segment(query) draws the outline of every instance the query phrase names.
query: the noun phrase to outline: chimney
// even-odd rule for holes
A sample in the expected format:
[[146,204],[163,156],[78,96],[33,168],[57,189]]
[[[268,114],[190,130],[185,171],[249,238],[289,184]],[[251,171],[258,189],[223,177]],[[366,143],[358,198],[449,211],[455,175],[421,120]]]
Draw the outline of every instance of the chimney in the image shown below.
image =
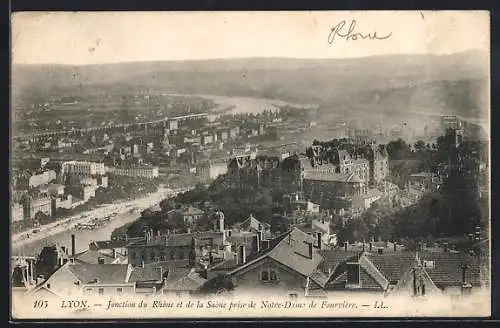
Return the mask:
[[246,263],[246,250],[244,245],[240,245],[239,247],[239,251],[238,255],[239,257],[238,262],[239,264],[243,264]]
[[98,264],[105,264],[104,259],[103,257],[98,257]]
[[259,252],[260,250],[260,245],[261,241],[260,238],[260,234],[256,234],[256,236],[254,236],[253,248],[253,252]]
[[463,265],[461,269],[462,269],[462,284],[465,285],[466,283],[466,277],[467,267],[468,269],[467,265]]
[[348,242],[345,242],[344,245],[344,250],[347,251],[348,249]]
[[377,251],[379,255],[383,254],[383,248],[378,248]]
[[362,247],[362,252],[365,252],[365,242],[363,242]]
[[397,243],[395,242],[394,241],[393,246],[394,252],[398,251],[397,250]]
[[116,250],[114,247],[112,250],[112,257],[116,259],[117,257]]
[[145,264],[143,260],[141,263],[141,266],[143,269]]
[[322,248],[322,234],[321,232],[317,232],[317,247],[320,251]]
[[160,237],[161,237],[161,230],[158,230],[157,232],[157,236]]
[[416,296],[417,296],[417,277],[416,268],[413,268],[413,295]]
[[73,233],[71,236],[71,247],[72,247],[71,251],[72,253],[71,255],[73,262],[75,258],[76,249],[75,251],[75,236]]
[[448,242],[446,242],[443,244],[444,248],[444,252],[447,253],[449,252],[449,246]]
[[[239,265],[240,264],[239,260],[239,256],[238,253],[233,253],[234,258],[236,265]],[[238,251],[239,253],[239,250]]]
[[214,260],[213,256],[213,252],[211,250],[209,253],[209,263],[212,264]]
[[308,243],[308,256],[311,260],[313,257],[313,243]]
[[187,228],[187,234],[191,234],[191,229],[189,228]]
[[263,245],[263,249],[265,249],[265,250],[269,249],[269,240],[264,240],[262,241]]
[[372,240],[369,244],[369,252],[372,252],[373,246],[373,244]]
[[207,267],[204,267],[200,272],[199,274],[202,278],[207,279],[208,279],[208,272]]
[[470,295],[472,291],[472,285],[469,283],[467,281],[466,275],[468,267],[467,265],[463,265],[462,268],[462,279],[461,294],[464,295]]

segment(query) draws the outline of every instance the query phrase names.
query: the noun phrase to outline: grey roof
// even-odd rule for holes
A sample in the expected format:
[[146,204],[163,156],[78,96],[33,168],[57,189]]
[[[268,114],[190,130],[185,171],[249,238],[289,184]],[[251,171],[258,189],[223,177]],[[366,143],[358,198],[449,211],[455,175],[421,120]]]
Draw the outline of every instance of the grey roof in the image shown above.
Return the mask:
[[421,252],[419,254],[421,261],[434,261],[434,265],[433,268],[424,268],[436,286],[440,287],[453,286],[461,286],[462,282],[462,266],[467,265],[466,280],[474,286],[478,286],[481,282],[480,277],[481,268],[479,258],[468,254],[447,252],[445,253]]
[[117,259],[112,256],[108,254],[101,253],[95,250],[87,250],[83,252],[76,255],[75,256],[75,263],[88,264],[99,264],[98,261],[100,257],[104,260],[104,264],[111,264]]
[[94,241],[89,245],[89,249],[96,250],[108,249],[119,248],[125,247],[127,245],[128,241],[124,240],[107,240],[105,241]]
[[104,284],[125,283],[127,275],[128,265],[124,264],[94,264],[81,263],[77,264],[72,264],[67,267],[78,279],[84,283],[91,283],[94,279],[98,279],[98,282]]
[[158,281],[160,281],[168,275],[169,266],[167,262],[160,262],[158,263],[153,263],[145,264],[144,267],[140,266],[134,267],[128,280],[130,282]]
[[363,183],[363,180],[359,178],[355,173],[348,174],[323,172],[319,171],[314,171],[305,171],[304,176],[304,180],[327,181],[337,182],[354,183]]
[[198,273],[193,270],[189,270],[186,272],[184,272],[174,278],[170,279],[170,276],[167,280],[166,290],[171,291],[195,291],[202,287],[207,280],[201,277],[199,273]]

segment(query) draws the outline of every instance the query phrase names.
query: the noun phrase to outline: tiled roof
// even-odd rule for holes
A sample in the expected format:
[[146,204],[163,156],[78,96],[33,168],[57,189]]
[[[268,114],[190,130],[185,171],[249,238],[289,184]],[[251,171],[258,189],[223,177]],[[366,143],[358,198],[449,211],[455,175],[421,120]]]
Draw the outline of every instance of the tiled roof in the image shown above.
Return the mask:
[[140,266],[135,267],[132,271],[128,281],[131,282],[157,281],[161,281],[161,280],[168,275],[168,267],[169,267],[167,262],[161,262],[157,263],[153,263],[145,264],[144,267]]
[[363,181],[357,175],[353,174],[331,173],[327,172],[313,171],[305,171],[304,178],[305,180],[326,181],[340,182],[353,183],[362,183]]
[[310,275],[310,278],[320,286],[323,287],[326,285],[329,279],[328,275],[325,274],[319,270],[317,270]]
[[380,290],[384,290],[384,288],[378,284],[376,280],[369,274],[367,272],[364,268],[360,267],[360,283],[361,289]]
[[202,287],[207,280],[201,277],[199,274],[192,270],[190,270],[184,275],[180,276],[177,280],[173,280],[167,279],[167,285],[166,289],[170,291],[195,291]]
[[386,278],[389,282],[393,281],[397,281],[416,263],[415,256],[414,252],[390,252],[392,253],[376,254],[378,253],[365,254],[366,256],[375,266]]
[[117,259],[112,256],[108,254],[104,254],[94,250],[88,250],[76,255],[75,256],[75,263],[94,264],[99,264],[98,261],[100,257],[104,260],[104,264],[111,264]]
[[254,252],[250,254],[249,253],[245,262],[249,262],[261,257],[269,253],[283,240],[292,232],[290,231],[287,232],[277,237],[270,239],[269,240],[269,247],[267,248],[263,248],[258,252]]
[[278,245],[272,249],[268,256],[274,260],[288,267],[305,276],[310,276],[315,271],[318,264],[322,261],[322,257],[318,254],[317,249],[313,247],[312,259],[308,257],[309,247],[306,242],[314,244],[316,240],[314,237],[298,229],[294,228],[284,239],[280,241]]
[[319,269],[323,272],[328,273],[330,269],[333,275],[339,265],[345,262],[349,259],[356,257],[361,252],[354,250],[350,250],[346,251],[343,249],[336,249],[332,250],[324,250],[320,251],[320,255],[322,256],[323,260],[319,266]]
[[269,223],[262,222],[258,220],[252,215],[250,215],[250,217],[243,221],[237,224],[234,225],[239,228],[242,229],[250,230],[251,229],[255,231],[259,231],[259,226],[261,225],[263,230],[265,229],[269,229],[270,227]]
[[434,264],[433,268],[426,267],[425,269],[431,279],[437,287],[456,286],[461,286],[462,282],[462,265],[467,264],[469,267],[466,272],[466,280],[474,286],[478,286],[480,283],[480,264],[478,258],[467,254],[455,253],[437,253],[423,252],[418,255],[422,261],[434,261]]
[[128,241],[124,240],[107,240],[105,241],[94,241],[90,243],[89,248],[93,250],[107,249],[120,248],[124,247],[127,245]]
[[85,284],[90,283],[97,278],[99,283],[102,284],[125,283],[128,269],[128,265],[124,264],[87,264],[81,263],[79,264],[72,264],[68,266],[68,269],[81,281]]

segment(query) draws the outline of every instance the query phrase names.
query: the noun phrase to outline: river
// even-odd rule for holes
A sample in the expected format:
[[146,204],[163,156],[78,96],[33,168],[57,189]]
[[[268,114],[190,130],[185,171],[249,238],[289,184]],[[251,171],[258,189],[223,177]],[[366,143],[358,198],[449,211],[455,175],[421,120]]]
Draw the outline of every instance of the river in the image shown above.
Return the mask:
[[233,97],[225,96],[198,94],[163,93],[164,96],[172,96],[195,97],[211,100],[215,102],[217,106],[214,110],[216,112],[225,110],[229,108],[233,108],[231,110],[226,112],[227,113],[235,114],[248,113],[260,113],[266,110],[277,110],[279,106],[288,106],[307,109],[315,108],[319,105],[311,104],[305,104],[282,101],[282,100],[251,97],[241,97],[237,96]]
[[91,231],[81,231],[73,228],[65,231],[50,235],[36,241],[18,246],[13,246],[12,255],[37,256],[43,247],[53,245],[57,242],[64,246],[71,247],[71,234],[75,234],[75,244],[76,252],[80,252],[88,249],[89,244],[93,241],[105,240],[109,240],[113,230],[139,218],[141,216],[136,211],[131,213],[119,214],[106,225]]
[[87,230],[83,231],[74,229],[74,224],[89,219],[75,218],[70,220],[67,230],[63,224],[42,230],[38,235],[32,235],[33,240],[27,239],[20,239],[12,240],[12,255],[37,256],[43,247],[54,245],[56,242],[62,245],[71,246],[71,234],[75,234],[75,242],[76,252],[88,249],[88,245],[93,241],[104,240],[109,240],[113,230],[137,219],[140,217],[140,211],[159,203],[162,199],[175,196],[179,192],[185,191],[187,189],[180,189],[176,190],[160,187],[157,192],[151,194],[143,198],[134,200],[105,205],[99,208],[85,213],[92,217],[104,217],[110,214],[114,211],[118,213],[109,223],[94,230]]

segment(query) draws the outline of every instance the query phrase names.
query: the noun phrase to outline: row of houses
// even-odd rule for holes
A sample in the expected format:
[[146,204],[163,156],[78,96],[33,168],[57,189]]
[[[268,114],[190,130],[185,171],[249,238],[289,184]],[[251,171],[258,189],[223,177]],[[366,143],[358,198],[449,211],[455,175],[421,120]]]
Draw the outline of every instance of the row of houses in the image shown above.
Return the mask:
[[225,229],[223,216],[220,212],[214,221],[215,231],[181,234],[157,234],[146,230],[144,237],[120,241],[96,242],[91,244],[86,252],[70,255],[64,252],[58,269],[30,292],[37,293],[50,293],[64,297],[68,292],[72,295],[114,295],[122,293],[137,293],[158,294],[173,293],[177,295],[198,294],[207,283],[217,281],[229,281],[234,288],[233,293],[242,295],[271,293],[276,296],[326,297],[339,292],[372,293],[382,295],[404,295],[423,296],[437,294],[462,295],[482,287],[485,272],[478,256],[452,250],[448,247],[438,251],[421,247],[416,251],[410,251],[398,243],[372,241],[368,243],[348,244],[332,247],[329,238],[325,238],[323,221],[307,226],[296,226],[275,237],[271,232],[271,226],[251,217],[230,229]]

